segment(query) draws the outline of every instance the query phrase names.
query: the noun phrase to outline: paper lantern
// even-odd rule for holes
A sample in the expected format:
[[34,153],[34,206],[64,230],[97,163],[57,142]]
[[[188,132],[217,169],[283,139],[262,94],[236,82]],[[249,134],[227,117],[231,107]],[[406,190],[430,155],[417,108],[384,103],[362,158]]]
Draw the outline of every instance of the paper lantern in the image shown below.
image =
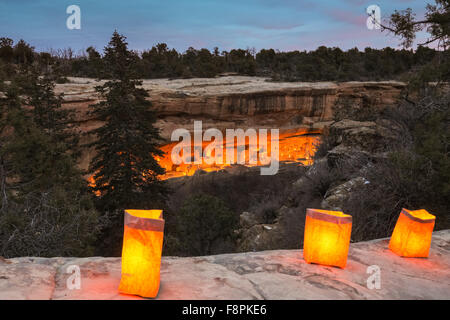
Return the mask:
[[160,269],[163,240],[164,221],[162,217],[162,210],[125,210],[124,223],[124,231],[122,255],[122,262],[121,279],[119,287],[119,292],[129,294],[139,295],[143,297],[152,298],[156,297],[158,293],[160,281]]
[[431,242],[432,234],[435,223],[435,217],[423,209],[419,210],[408,210],[403,208],[398,219],[390,240],[389,246],[390,250],[400,256],[407,257],[428,257]]
[[342,212],[314,209],[307,209],[304,236],[304,240],[303,257],[307,263],[315,263],[325,265],[336,266],[344,269],[346,265],[350,241],[352,225],[352,217]]

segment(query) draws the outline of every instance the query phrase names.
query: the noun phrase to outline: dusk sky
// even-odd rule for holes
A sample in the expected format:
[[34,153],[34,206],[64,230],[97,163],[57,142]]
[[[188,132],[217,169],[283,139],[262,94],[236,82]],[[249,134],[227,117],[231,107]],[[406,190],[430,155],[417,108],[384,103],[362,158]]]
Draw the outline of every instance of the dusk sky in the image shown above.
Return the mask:
[[[377,30],[368,30],[366,26],[366,9],[369,5],[376,4],[381,8],[382,19],[387,17],[396,9],[412,8],[419,18],[424,16],[426,2],[434,1],[412,0],[385,0],[379,1],[367,0],[339,0],[335,1],[319,0],[169,0],[162,1],[150,0],[131,0],[125,1],[107,0],[95,1],[91,0],[73,1],[60,0],[56,1],[44,0],[0,0],[0,36],[8,36],[16,41],[23,38],[38,50],[44,50],[70,47],[77,51],[92,45],[101,51],[115,29],[127,36],[130,48],[138,50],[146,49],[160,42],[165,42],[170,47],[184,52],[188,47],[213,49],[216,45],[220,50],[253,47],[258,50],[262,48],[274,48],[282,51],[299,50],[312,50],[322,45],[347,49],[357,46],[362,51],[365,47],[382,48],[388,46],[398,48],[400,41],[392,36]],[[81,10],[81,30],[69,30],[66,26],[67,15],[66,8],[70,5],[78,5]],[[418,41],[426,39],[426,34],[422,33],[418,36]]]

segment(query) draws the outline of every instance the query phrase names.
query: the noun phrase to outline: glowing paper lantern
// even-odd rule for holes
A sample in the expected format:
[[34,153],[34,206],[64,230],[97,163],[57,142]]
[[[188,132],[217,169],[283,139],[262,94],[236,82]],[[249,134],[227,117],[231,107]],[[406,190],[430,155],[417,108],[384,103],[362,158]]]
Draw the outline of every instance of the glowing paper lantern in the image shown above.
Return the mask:
[[160,269],[163,240],[164,221],[162,217],[162,210],[125,210],[124,225],[124,233],[122,255],[122,270],[119,292],[129,294],[133,294],[150,298],[156,297],[158,293],[160,281]]
[[435,216],[430,214],[425,209],[417,210],[408,210],[403,208],[398,219],[389,243],[389,248],[395,253],[400,256],[407,257],[428,257],[432,235],[435,223]]
[[342,268],[346,266],[351,234],[352,224],[352,217],[341,212],[315,209],[307,209],[304,236],[304,240],[303,257],[307,263],[315,263],[325,265],[336,266]]

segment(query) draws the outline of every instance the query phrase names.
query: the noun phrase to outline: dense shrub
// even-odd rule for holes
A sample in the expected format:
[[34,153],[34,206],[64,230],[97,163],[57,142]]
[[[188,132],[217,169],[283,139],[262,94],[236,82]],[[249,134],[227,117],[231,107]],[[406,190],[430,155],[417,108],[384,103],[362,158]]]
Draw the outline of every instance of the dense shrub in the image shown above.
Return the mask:
[[233,211],[238,215],[249,208],[272,200],[286,194],[287,190],[292,182],[301,177],[305,169],[294,165],[281,165],[278,173],[272,176],[266,175],[260,175],[259,169],[255,170],[244,169],[242,173],[214,172],[206,174],[200,174],[190,178],[188,184],[183,179],[168,181],[169,187],[173,190],[173,194],[169,198],[168,205],[170,212],[178,212],[184,201],[193,194],[199,193],[211,195],[220,199]]
[[436,216],[436,230],[450,228],[450,161],[448,151],[450,139],[450,99],[448,95],[437,97],[428,96],[414,104],[405,103],[387,113],[402,129],[401,139],[396,147],[390,153],[388,158],[374,163],[366,173],[366,178],[371,182],[353,193],[344,208],[351,214],[355,216],[355,225],[354,236],[356,241],[390,235],[398,214],[402,207],[413,209],[424,208]]
[[[233,213],[234,219],[238,219],[240,214],[244,211],[255,213],[258,219],[266,223],[273,223],[276,218],[277,210],[283,205],[292,183],[303,175],[305,168],[294,165],[281,165],[279,172],[273,176],[261,176],[259,170],[251,170],[245,169],[242,173],[214,172],[206,174],[197,174],[193,177],[169,180],[169,185],[173,191],[164,210],[164,215],[166,222],[165,226],[164,255],[187,255],[183,251],[183,240],[179,233],[180,231],[178,227],[182,208],[186,202],[194,195],[198,194],[211,196],[221,200]],[[231,237],[226,241],[221,241],[213,247],[213,253],[235,252],[235,239]]]
[[183,255],[206,255],[214,253],[219,253],[224,249],[227,251],[233,247],[233,241],[230,241],[238,222],[238,216],[227,207],[224,202],[217,198],[209,195],[198,194],[191,197],[186,200],[180,210],[177,221],[177,227],[179,239],[182,247]]
[[52,189],[45,192],[28,194],[21,202],[10,202],[7,209],[0,212],[0,256],[8,257],[25,256],[40,256],[44,257],[63,256],[91,256],[94,252],[95,239],[94,234],[97,222],[97,214],[88,196],[73,193],[60,189]]

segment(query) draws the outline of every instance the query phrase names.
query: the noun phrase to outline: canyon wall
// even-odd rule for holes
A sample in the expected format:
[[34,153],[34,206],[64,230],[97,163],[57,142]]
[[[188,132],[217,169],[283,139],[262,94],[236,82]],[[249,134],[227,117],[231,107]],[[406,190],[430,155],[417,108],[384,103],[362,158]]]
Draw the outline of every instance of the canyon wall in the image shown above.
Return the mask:
[[[323,82],[310,83],[302,82],[271,82],[264,78],[239,76],[231,76],[208,79],[179,79],[173,80],[165,79],[143,80],[143,88],[149,92],[151,101],[158,114],[157,126],[161,129],[162,137],[169,143],[173,129],[180,128],[193,130],[193,120],[202,120],[204,130],[211,127],[223,130],[227,128],[278,128],[281,132],[302,129],[320,130],[333,119],[333,106],[343,100],[348,106],[356,108],[364,103],[369,103],[379,108],[383,108],[395,102],[405,84],[393,81],[381,82],[347,82],[343,83]],[[88,114],[88,106],[97,102],[99,98],[94,88],[103,82],[84,78],[70,78],[70,83],[56,85],[56,93],[64,93],[64,107],[74,109],[82,132],[86,132],[101,125],[101,123]],[[82,167],[86,167],[93,155],[92,150],[86,150],[81,161]],[[86,136],[84,142],[94,138]]]

